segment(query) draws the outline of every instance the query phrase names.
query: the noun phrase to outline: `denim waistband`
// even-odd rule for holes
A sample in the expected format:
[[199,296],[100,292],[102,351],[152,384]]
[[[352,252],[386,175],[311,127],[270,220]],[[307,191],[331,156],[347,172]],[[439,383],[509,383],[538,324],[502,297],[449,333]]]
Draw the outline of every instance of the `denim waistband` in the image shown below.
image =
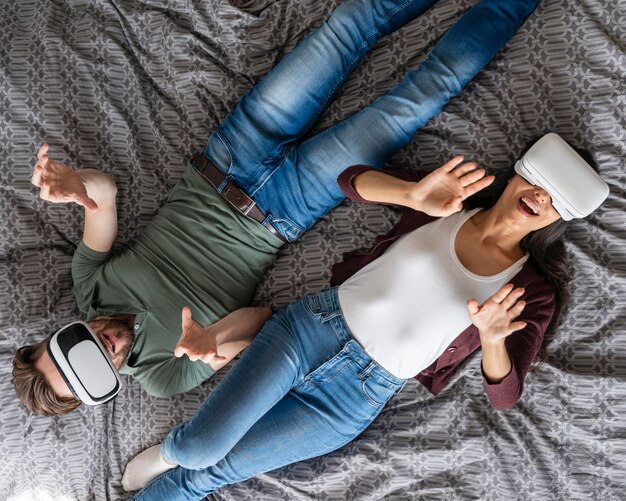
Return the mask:
[[332,322],[334,331],[345,345],[343,351],[351,357],[356,362],[365,369],[368,374],[376,375],[395,386],[400,386],[405,383],[405,379],[396,377],[376,362],[371,357],[353,336],[343,316],[338,297],[338,287],[332,287],[305,297],[304,300],[313,313],[320,316],[321,320],[325,322]]

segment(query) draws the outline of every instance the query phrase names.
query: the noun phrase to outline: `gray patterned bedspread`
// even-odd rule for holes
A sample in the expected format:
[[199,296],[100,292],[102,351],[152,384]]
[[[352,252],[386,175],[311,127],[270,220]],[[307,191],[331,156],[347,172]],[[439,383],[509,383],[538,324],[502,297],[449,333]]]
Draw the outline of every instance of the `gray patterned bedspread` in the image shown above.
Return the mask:
[[[74,207],[52,206],[38,200],[28,180],[38,145],[48,141],[55,156],[74,165],[100,167],[115,174],[119,187],[120,246],[125,244],[148,223],[182,173],[186,162],[249,88],[331,12],[338,0],[1,0],[0,5],[0,377],[0,498],[18,500],[87,500],[124,499],[120,481],[125,464],[134,454],[161,440],[172,425],[191,415],[222,376],[185,395],[170,399],[150,398],[130,379],[114,403],[52,419],[31,416],[17,404],[10,381],[11,359],[16,348],[79,316],[71,291],[70,261],[81,234],[81,211]],[[577,146],[590,149],[612,191],[602,208],[586,220],[572,222],[567,238],[572,300],[550,344],[548,361],[528,376],[524,396],[515,408],[501,413],[491,409],[481,386],[478,353],[471,357],[437,399],[413,380],[365,433],[353,443],[325,457],[299,463],[217,492],[215,500],[344,500],[415,499],[626,500],[626,168],[626,2],[622,0],[544,0],[503,52],[389,163],[390,168],[434,168],[455,154],[464,154],[495,171],[508,167],[530,139],[555,129]],[[367,246],[397,218],[392,209],[344,203],[294,245],[286,246],[257,292],[255,301],[279,306],[328,285],[330,265],[346,251]],[[405,70],[419,63],[434,42],[474,0],[442,0],[425,15],[381,42],[352,76],[319,125],[317,131],[357,111],[399,80]]]

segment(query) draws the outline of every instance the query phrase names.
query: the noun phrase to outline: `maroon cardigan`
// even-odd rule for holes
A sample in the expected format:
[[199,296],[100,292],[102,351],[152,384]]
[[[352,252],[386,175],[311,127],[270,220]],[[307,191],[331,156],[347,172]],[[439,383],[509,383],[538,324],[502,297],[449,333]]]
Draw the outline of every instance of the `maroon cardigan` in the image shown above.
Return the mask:
[[[490,402],[495,409],[500,410],[511,407],[519,400],[523,391],[524,379],[543,341],[544,334],[555,310],[555,297],[554,292],[546,280],[528,260],[519,272],[511,280],[515,287],[522,287],[526,290],[522,298],[527,305],[517,320],[525,321],[527,325],[524,329],[513,333],[506,338],[505,345],[511,361],[512,368],[510,372],[501,382],[494,384],[487,381],[483,373],[483,384]],[[390,232],[377,238],[372,248],[366,251],[356,251],[344,254],[344,260],[334,265],[332,271],[331,285],[339,285],[367,264],[382,255],[387,248],[401,236],[437,219],[424,213],[405,208],[402,217]],[[431,366],[421,372],[416,378],[435,396],[441,391],[460,364],[481,346],[478,329],[471,323],[449,346]],[[338,178],[339,187],[350,200],[366,203],[376,203],[364,200],[355,190],[352,183],[354,177],[373,168],[365,166],[354,166],[345,170]],[[403,171],[386,171],[386,173],[407,181],[418,181],[429,172]]]

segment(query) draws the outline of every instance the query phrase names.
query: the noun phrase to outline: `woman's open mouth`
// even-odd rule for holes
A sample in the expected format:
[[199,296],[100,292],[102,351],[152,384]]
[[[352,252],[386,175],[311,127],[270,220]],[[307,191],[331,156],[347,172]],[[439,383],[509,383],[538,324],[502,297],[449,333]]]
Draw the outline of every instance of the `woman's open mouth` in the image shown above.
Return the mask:
[[540,215],[540,209],[538,203],[534,200],[526,196],[521,196],[518,202],[518,208],[523,215],[527,217],[535,217]]

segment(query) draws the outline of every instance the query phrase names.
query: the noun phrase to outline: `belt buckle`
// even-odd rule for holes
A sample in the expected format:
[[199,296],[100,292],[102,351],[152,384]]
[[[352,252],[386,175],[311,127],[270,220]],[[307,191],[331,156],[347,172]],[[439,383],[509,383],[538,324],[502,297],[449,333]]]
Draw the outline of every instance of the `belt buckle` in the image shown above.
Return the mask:
[[222,191],[222,196],[232,204],[236,208],[245,215],[247,216],[249,212],[253,209],[256,204],[256,202],[245,194],[237,184],[230,180],[225,186]]

